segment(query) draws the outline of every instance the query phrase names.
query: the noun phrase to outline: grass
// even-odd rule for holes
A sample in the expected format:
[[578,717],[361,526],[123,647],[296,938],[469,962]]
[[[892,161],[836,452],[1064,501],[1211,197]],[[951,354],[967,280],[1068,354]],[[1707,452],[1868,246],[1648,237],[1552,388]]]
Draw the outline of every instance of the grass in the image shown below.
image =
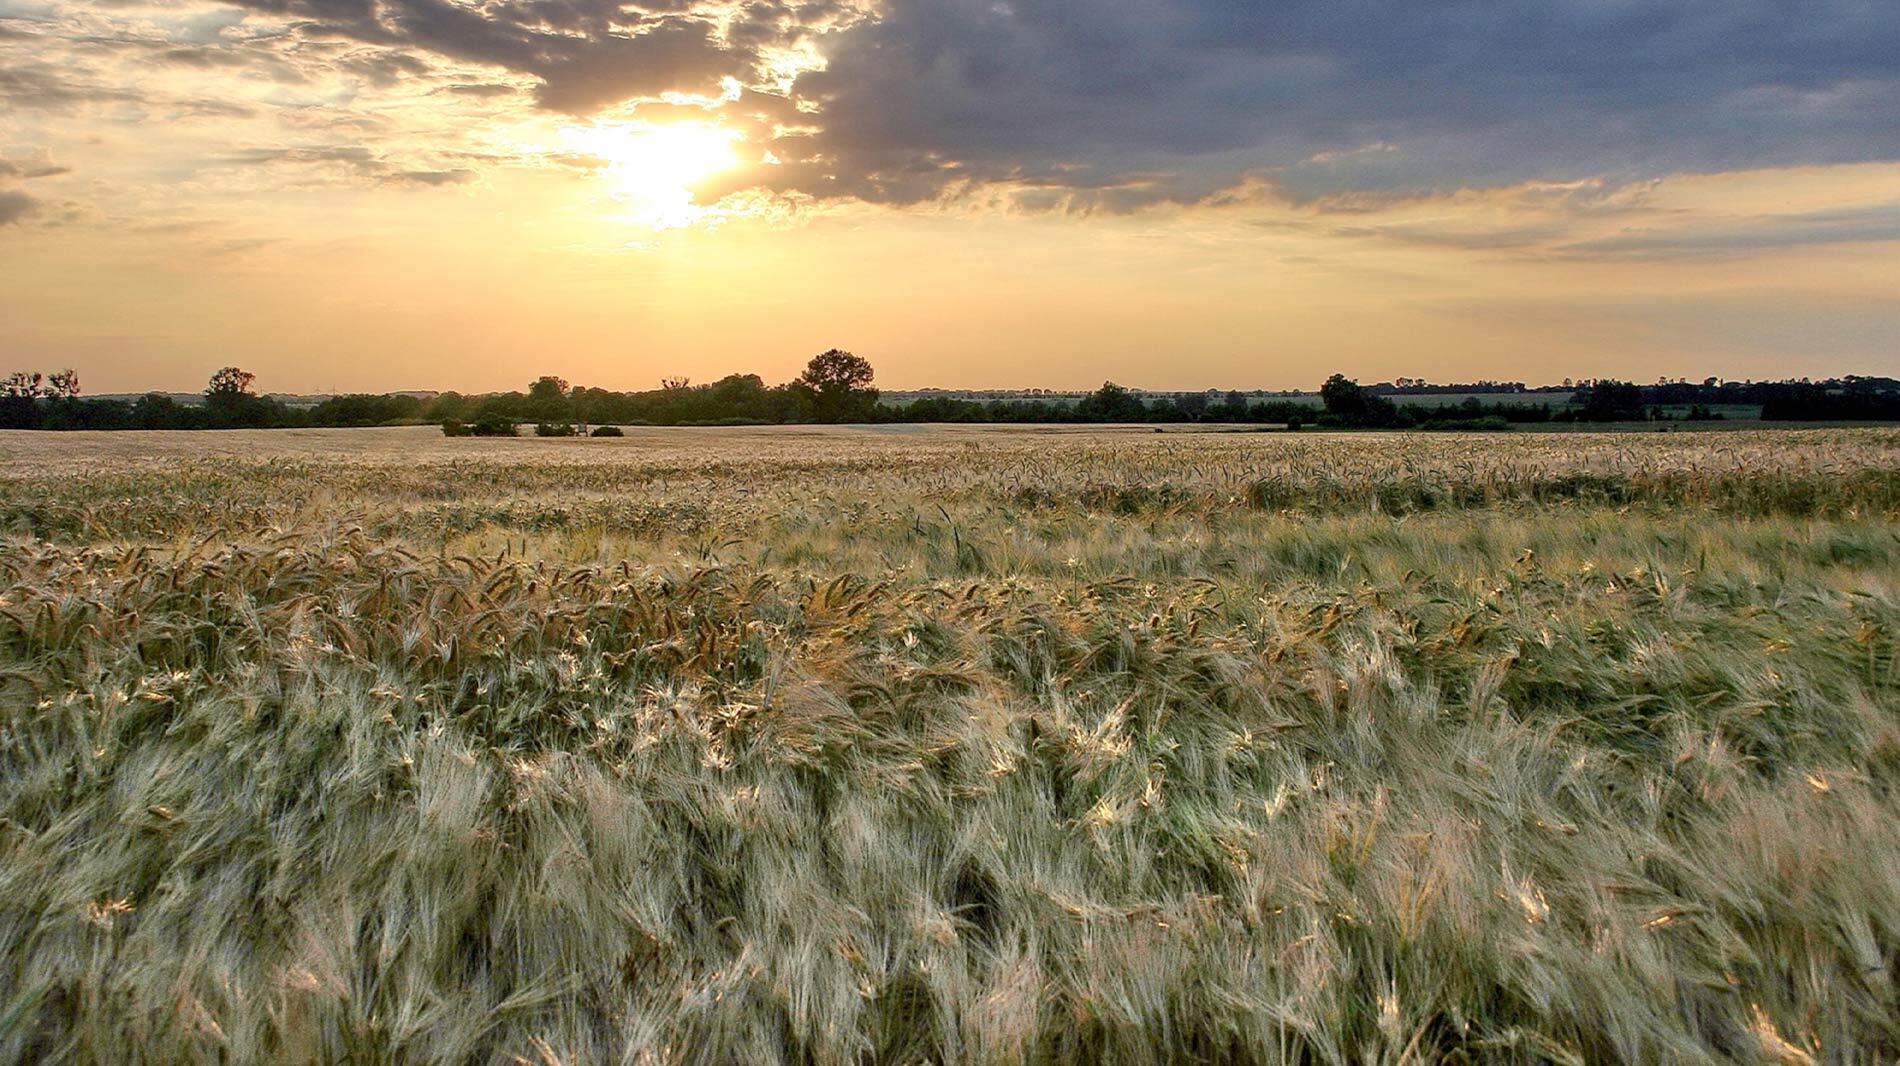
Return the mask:
[[5,437],[0,465],[0,1059],[65,1062],[1876,1062],[1900,1055],[1900,431],[1487,437],[986,431],[634,430],[623,440],[459,442],[422,430]]

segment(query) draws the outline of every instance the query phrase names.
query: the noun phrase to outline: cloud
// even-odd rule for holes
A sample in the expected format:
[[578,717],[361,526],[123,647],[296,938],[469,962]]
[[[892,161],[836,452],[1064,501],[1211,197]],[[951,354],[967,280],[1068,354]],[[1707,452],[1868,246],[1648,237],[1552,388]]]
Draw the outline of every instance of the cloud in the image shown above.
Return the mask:
[[[457,61],[490,65],[539,78],[538,101],[544,107],[582,115],[632,98],[672,91],[716,91],[721,78],[748,73],[755,59],[752,49],[720,38],[717,28],[732,15],[721,7],[697,8],[661,3],[652,14],[609,0],[507,0],[475,7],[434,0],[234,0],[245,9],[296,18],[304,35],[337,37],[394,50],[424,51]],[[400,61],[385,59],[383,73],[391,77],[416,71],[399,69]]]
[[477,176],[474,170],[462,168],[445,170],[408,170],[395,173],[388,180],[394,183],[418,184],[432,186],[439,186],[468,183],[474,180]]
[[442,91],[454,95],[481,98],[504,97],[513,95],[518,91],[515,86],[499,83],[455,83],[443,87]]
[[1572,258],[1661,260],[1737,256],[1778,249],[1831,244],[1900,241],[1900,202],[1781,215],[1762,216],[1736,222],[1705,223],[1694,228],[1659,229],[1651,228],[1632,229],[1607,237],[1571,243],[1560,248],[1558,253]]
[[1398,223],[1372,226],[1339,226],[1330,231],[1334,236],[1379,238],[1417,246],[1451,248],[1472,251],[1510,250],[1535,246],[1563,235],[1566,231],[1558,224],[1532,225],[1497,228],[1435,224]]
[[[250,168],[289,166],[327,170],[345,182],[363,182],[385,185],[443,186],[468,183],[477,180],[477,171],[464,167],[427,168],[404,166],[366,146],[357,144],[245,148],[232,153],[220,161],[227,165]],[[470,158],[470,153],[456,153],[457,158]]]
[[37,178],[56,176],[70,173],[72,168],[52,162],[50,153],[41,148],[25,160],[8,159],[0,156],[0,177]]
[[[278,118],[348,110],[359,93],[384,104],[416,89],[464,115],[517,109],[525,93],[541,108],[579,116],[630,107],[662,121],[671,112],[713,113],[775,161],[730,175],[725,187],[900,204],[1006,193],[1022,209],[1090,211],[1220,199],[1239,186],[1269,186],[1282,201],[1343,211],[1421,195],[1596,177],[1617,188],[1662,174],[1900,159],[1900,5],[1856,1],[1500,0],[1488,4],[1384,0],[781,0],[227,0],[218,8],[177,7],[135,18],[103,8],[14,30],[91,55],[116,49],[232,90],[228,99],[170,97],[171,114]],[[0,98],[17,107],[50,110],[151,100],[124,68],[23,61],[0,64]],[[403,131],[411,148],[440,158],[466,130],[431,115]],[[1418,230],[1390,238],[1477,247],[1541,240],[1544,235]],[[398,166],[378,169],[375,177],[450,171]],[[400,106],[358,109],[400,123]],[[254,91],[260,83],[304,87],[273,96]]]
[[281,242],[283,238],[266,236],[233,238],[213,242],[202,249],[203,254],[213,257],[231,257],[240,256]]
[[1627,175],[1900,157],[1900,8],[1852,0],[1691,4],[1650,0],[1520,0],[1491,4],[1412,3],[1399,0],[1283,0],[1265,5],[1202,0],[889,0],[880,19],[844,32],[830,47],[829,68],[800,79],[797,90],[820,105],[824,133],[812,140],[812,154],[833,158],[824,175],[862,195],[897,200],[929,196],[951,183],[975,180],[1044,183],[1083,189],[1118,186],[1141,174],[1154,195],[1191,198],[1250,173],[1267,175],[1296,199],[1348,190],[1450,188],[1589,174]]
[[0,226],[15,224],[38,211],[41,205],[39,201],[26,193],[15,190],[0,190]]
[[109,102],[130,102],[142,99],[138,93],[122,87],[91,84],[63,76],[53,66],[43,63],[22,63],[0,67],[0,98],[13,107],[23,109],[57,111],[85,104]]

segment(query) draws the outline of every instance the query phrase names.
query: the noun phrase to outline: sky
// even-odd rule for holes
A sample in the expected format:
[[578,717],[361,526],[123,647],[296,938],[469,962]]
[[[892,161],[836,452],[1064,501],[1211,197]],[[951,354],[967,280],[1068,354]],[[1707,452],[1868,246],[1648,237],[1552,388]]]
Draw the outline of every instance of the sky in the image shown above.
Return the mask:
[[1334,370],[1362,379],[1766,378],[1900,372],[1900,4],[1880,0],[994,0],[0,0],[0,370],[78,368],[88,393],[197,389],[218,366],[241,365],[273,392],[517,389],[541,373],[621,390],[751,371],[781,382],[819,350],[842,346],[870,359],[884,388],[1091,388],[1108,379],[1143,388],[1310,388]]

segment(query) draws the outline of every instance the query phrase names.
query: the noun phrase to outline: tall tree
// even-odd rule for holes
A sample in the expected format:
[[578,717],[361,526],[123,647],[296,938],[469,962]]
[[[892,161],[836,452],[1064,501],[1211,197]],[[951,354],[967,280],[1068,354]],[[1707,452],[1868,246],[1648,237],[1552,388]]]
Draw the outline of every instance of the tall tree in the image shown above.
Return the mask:
[[1355,381],[1335,372],[1321,387],[1321,397],[1328,416],[1339,424],[1354,426],[1385,427],[1408,424],[1397,405],[1387,398],[1369,393]]
[[1335,373],[1326,380],[1320,390],[1321,398],[1328,413],[1350,421],[1356,421],[1364,416],[1367,405],[1364,390],[1358,383],[1342,374]]
[[565,379],[552,375],[545,375],[532,382],[527,393],[528,409],[531,417],[548,422],[567,420],[573,418],[573,405],[570,401],[571,387]]
[[266,427],[283,423],[286,412],[280,403],[257,395],[252,391],[255,375],[239,367],[223,367],[212,376],[205,391],[204,410],[209,420],[209,428]]
[[1105,382],[1100,389],[1079,401],[1075,409],[1079,416],[1090,421],[1145,421],[1149,412],[1147,404],[1130,390],[1112,382]]
[[847,351],[834,348],[813,357],[793,385],[812,392],[816,414],[820,421],[834,422],[868,417],[876,402],[878,393],[871,385],[874,379],[874,370],[868,361]]
[[570,393],[570,385],[565,379],[552,375],[545,375],[536,379],[529,387],[528,398],[536,403],[544,403],[565,398]]
[[37,372],[14,371],[4,379],[0,379],[0,395],[12,398],[36,398],[42,395],[43,374]]
[[1604,379],[1596,382],[1573,396],[1573,402],[1582,402],[1582,418],[1589,421],[1620,421],[1643,420],[1646,415],[1642,391],[1637,385],[1612,379]]
[[44,414],[39,399],[42,394],[42,374],[17,371],[0,380],[0,429],[40,429]]
[[235,366],[227,366],[214,373],[209,381],[206,393],[208,399],[232,398],[251,394],[251,389],[256,375]]

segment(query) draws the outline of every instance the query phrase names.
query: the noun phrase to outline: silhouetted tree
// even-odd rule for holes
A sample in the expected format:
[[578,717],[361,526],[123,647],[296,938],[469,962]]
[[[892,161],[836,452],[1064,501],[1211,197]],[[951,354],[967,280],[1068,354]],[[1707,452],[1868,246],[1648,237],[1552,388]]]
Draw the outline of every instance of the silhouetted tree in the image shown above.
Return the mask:
[[12,398],[38,398],[42,393],[43,374],[36,372],[14,371],[4,379],[0,379],[0,396]]
[[251,390],[256,376],[237,367],[223,367],[212,376],[205,391],[205,404],[200,418],[196,411],[180,419],[186,428],[259,428],[284,425],[293,421],[290,413],[280,402],[255,395]]
[[140,428],[160,429],[182,428],[184,421],[183,408],[174,398],[161,393],[147,393],[133,405],[133,419]]
[[552,375],[543,375],[530,384],[527,395],[527,413],[534,419],[553,422],[571,418],[570,385],[565,379]]
[[351,394],[332,397],[312,407],[307,414],[311,424],[327,426],[370,426],[416,418],[423,410],[422,400],[412,395],[400,394],[373,395],[367,394]]
[[1148,416],[1148,406],[1131,391],[1113,382],[1105,382],[1100,389],[1079,401],[1076,406],[1076,413],[1086,421],[1144,421]]
[[422,416],[425,420],[438,423],[451,419],[459,420],[465,417],[469,405],[465,397],[454,391],[446,391],[437,395],[427,404]]
[[1321,397],[1328,420],[1335,424],[1351,426],[1385,427],[1407,424],[1407,419],[1391,400],[1369,393],[1355,381],[1335,372],[1321,387]]
[[36,429],[41,427],[43,412],[38,401],[42,393],[42,374],[17,371],[0,380],[0,428],[19,429]]
[[1573,402],[1581,403],[1580,417],[1586,421],[1622,421],[1645,420],[1646,412],[1642,388],[1634,384],[1610,379],[1599,380],[1580,390],[1573,397]]
[[1323,403],[1328,413],[1347,420],[1357,420],[1366,411],[1366,397],[1363,389],[1357,382],[1336,372],[1324,382],[1320,391]]
[[220,369],[212,375],[205,391],[205,409],[215,427],[226,428],[252,424],[255,418],[249,402],[255,398],[251,390],[256,375],[234,366],[228,366]]
[[871,385],[874,378],[873,368],[868,361],[847,351],[833,348],[813,357],[793,385],[811,393],[817,420],[827,422],[867,419],[875,408],[878,392]]
[[256,376],[235,366],[226,366],[213,374],[205,391],[207,399],[245,395],[249,395]]

